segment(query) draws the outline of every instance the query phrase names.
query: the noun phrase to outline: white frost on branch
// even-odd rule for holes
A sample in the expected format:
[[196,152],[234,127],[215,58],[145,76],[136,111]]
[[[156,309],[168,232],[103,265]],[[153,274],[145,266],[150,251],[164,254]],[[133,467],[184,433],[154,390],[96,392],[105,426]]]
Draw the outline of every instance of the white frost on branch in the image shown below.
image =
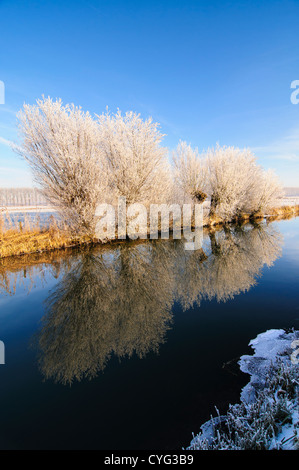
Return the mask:
[[150,118],[143,120],[140,115],[133,112],[123,114],[119,111],[112,115],[109,111],[95,118],[73,105],[63,105],[61,100],[43,99],[32,106],[25,104],[22,111],[18,114],[22,144],[18,151],[31,166],[34,178],[48,200],[57,207],[66,222],[77,232],[94,233],[95,223],[95,209],[99,203],[116,203],[118,197],[125,197],[128,205],[136,203],[143,204],[148,208],[150,204],[169,203],[202,203],[206,197],[210,200],[210,218],[216,216],[229,221],[244,214],[251,215],[264,212],[277,204],[282,194],[282,188],[276,176],[270,171],[266,172],[258,165],[255,157],[249,149],[217,146],[202,154],[182,140],[172,155],[172,167],[169,162],[167,149],[161,146],[164,135],[159,130],[159,125]]
[[61,100],[54,101],[49,98],[38,100],[36,105],[24,105],[23,110],[18,114],[19,128],[22,139],[22,148],[19,152],[29,164],[32,170],[34,178],[48,200],[58,208],[62,215],[64,220],[68,222],[73,229],[88,232],[93,229],[95,209],[99,201],[104,200],[107,179],[105,167],[100,157],[100,132],[97,124],[88,113],[83,112],[81,108],[70,105],[63,106]]
[[127,204],[140,203],[147,205],[151,203],[168,202],[171,185],[170,169],[167,159],[167,149],[160,146],[164,135],[159,132],[158,124],[153,122],[151,118],[144,120],[137,113],[129,112],[123,114],[119,111],[113,115],[108,111],[97,117],[101,136],[101,150],[103,157],[107,163],[109,188],[115,199],[120,196],[126,198]]
[[264,211],[276,205],[278,200],[283,194],[282,187],[277,178],[272,171],[265,171],[261,166],[257,164],[256,158],[250,149],[241,149],[233,147],[220,147],[218,144],[215,149],[208,150],[206,155],[209,175],[209,188],[211,200],[211,206],[210,215],[212,216],[216,214],[225,219],[229,220],[242,214],[242,213],[253,214]]
[[191,201],[196,203],[203,202],[207,196],[206,192],[207,190],[207,168],[204,159],[201,157],[197,148],[194,149],[184,141],[180,141],[176,149],[172,152],[172,156],[174,176],[174,184],[178,198],[182,201],[187,202]]

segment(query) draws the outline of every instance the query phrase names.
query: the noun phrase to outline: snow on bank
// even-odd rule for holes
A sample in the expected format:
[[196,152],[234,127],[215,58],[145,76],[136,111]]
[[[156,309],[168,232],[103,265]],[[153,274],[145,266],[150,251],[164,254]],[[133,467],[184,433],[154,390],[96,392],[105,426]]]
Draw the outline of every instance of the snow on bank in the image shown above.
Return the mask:
[[297,196],[285,196],[285,197],[281,199],[281,206],[287,205],[285,206],[291,205],[289,206],[299,205],[299,197]]
[[56,212],[55,208],[51,206],[44,206],[41,205],[37,206],[13,206],[1,207],[0,205],[0,212],[7,213],[13,213],[17,212],[20,213],[35,212],[39,213],[50,212]]
[[296,333],[291,333],[287,334],[284,330],[269,330],[264,333],[258,335],[254,340],[250,341],[249,346],[252,346],[255,351],[254,356],[245,355],[241,357],[239,364],[242,372],[247,373],[251,376],[250,382],[243,389],[241,395],[241,400],[246,403],[251,403],[255,400],[258,390],[265,387],[269,369],[277,361],[278,357],[282,358],[284,356],[284,360],[289,362],[292,351],[291,346],[292,341],[296,339]]
[[269,330],[264,333],[260,334],[248,344],[255,350],[253,356],[245,355],[240,358],[239,364],[242,371],[250,375],[250,381],[243,389],[241,393],[241,404],[230,405],[227,415],[213,418],[201,426],[201,432],[193,438],[187,450],[245,450],[249,449],[258,450],[270,450],[274,449],[293,450],[299,449],[299,410],[298,406],[299,386],[299,369],[298,360],[294,354],[294,348],[298,347],[299,331],[287,332],[283,330]]

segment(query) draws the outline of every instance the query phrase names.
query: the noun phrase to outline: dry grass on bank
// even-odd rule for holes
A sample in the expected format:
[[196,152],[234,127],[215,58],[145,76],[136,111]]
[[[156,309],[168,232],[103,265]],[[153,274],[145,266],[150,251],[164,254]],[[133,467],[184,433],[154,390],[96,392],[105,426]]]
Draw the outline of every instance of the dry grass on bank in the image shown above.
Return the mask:
[[[4,216],[0,212],[0,259],[4,259],[10,257],[36,253],[38,254],[58,249],[76,247],[90,244],[96,241],[89,237],[77,237],[71,234],[66,227],[58,226],[54,218],[52,217],[47,228],[41,228],[38,223],[30,223],[25,215],[24,222],[14,225],[7,213],[5,223]],[[266,218],[270,221],[292,218],[299,215],[299,205],[294,206],[284,206],[271,210],[270,214],[256,214],[255,220]],[[225,222],[219,218],[211,220],[204,220],[204,226],[211,227],[222,226]],[[237,220],[231,221],[240,223],[244,222],[248,222],[251,218],[248,214],[244,214]]]
[[299,215],[299,205],[289,206],[281,206],[276,208],[272,208],[267,214],[263,213],[257,213],[253,215],[246,213],[242,214],[228,222],[224,220],[217,216],[212,219],[208,219],[205,225],[211,227],[221,225],[228,223],[245,223],[251,220],[255,220],[257,221],[265,218],[269,221],[290,219]]
[[296,205],[292,206],[288,205],[286,206],[282,206],[278,208],[274,208],[269,216],[269,218],[273,219],[273,220],[278,218],[285,219],[291,218],[295,216],[295,217],[299,215],[299,205]]
[[41,228],[39,224],[30,222],[25,215],[24,221],[14,225],[7,213],[5,222],[3,217],[0,213],[0,258],[3,258],[33,253],[40,253],[51,250],[77,246],[90,241],[90,239],[82,237],[80,238],[72,236],[65,227],[58,227],[54,218],[50,220],[47,228]]

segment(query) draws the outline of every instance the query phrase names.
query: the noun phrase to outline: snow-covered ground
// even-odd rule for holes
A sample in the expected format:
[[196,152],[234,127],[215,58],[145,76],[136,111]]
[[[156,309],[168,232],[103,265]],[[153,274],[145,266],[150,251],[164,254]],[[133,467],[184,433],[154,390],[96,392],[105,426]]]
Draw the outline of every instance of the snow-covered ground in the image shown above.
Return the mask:
[[226,415],[213,418],[201,426],[201,432],[193,438],[187,450],[219,450],[272,449],[299,450],[299,407],[298,403],[299,389],[299,331],[287,332],[283,330],[269,330],[264,333],[260,334],[248,344],[254,349],[254,355],[245,355],[240,358],[239,364],[242,371],[250,375],[250,381],[243,389],[241,393],[241,404],[231,405]]
[[[21,206],[1,206],[0,204],[0,211],[11,213],[16,212],[55,212],[56,210],[53,206],[41,205],[33,206],[35,205]],[[281,200],[281,204],[282,206],[287,205],[293,206],[294,205],[299,205],[299,197],[295,197],[293,196],[291,197],[285,197]],[[204,211],[208,211],[210,207],[210,201],[208,200],[203,203]]]
[[0,212],[16,213],[16,212],[20,213],[35,212],[39,213],[50,212],[55,212],[56,210],[54,207],[50,206],[43,206],[39,205],[37,206],[11,206],[3,207],[5,206],[0,207]]
[[281,206],[290,206],[299,205],[299,197],[297,196],[289,196],[291,197],[286,197],[282,198],[281,202]]

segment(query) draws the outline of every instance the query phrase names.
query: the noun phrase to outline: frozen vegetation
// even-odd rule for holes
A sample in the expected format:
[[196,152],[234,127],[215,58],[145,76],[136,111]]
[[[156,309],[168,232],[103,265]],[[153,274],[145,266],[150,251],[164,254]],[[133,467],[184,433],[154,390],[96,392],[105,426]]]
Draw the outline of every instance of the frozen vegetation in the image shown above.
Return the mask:
[[296,359],[296,347],[298,348],[299,331],[286,332],[282,330],[270,330],[259,335],[250,342],[255,354],[242,356],[239,362],[240,369],[251,376],[249,382],[242,390],[240,404],[231,405],[225,417],[219,414],[201,426],[201,432],[193,438],[187,450],[299,450],[299,411],[298,407],[299,387],[299,374],[298,359]]
[[15,148],[30,165],[35,180],[48,202],[57,208],[65,222],[77,233],[94,235],[96,222],[95,212],[98,204],[107,203],[116,205],[119,197],[125,197],[127,204],[138,203],[145,205],[165,203],[169,204],[200,203],[210,201],[210,217],[227,221],[246,215],[253,216],[260,214],[277,205],[283,193],[281,185],[276,176],[260,166],[250,149],[217,146],[202,152],[181,140],[172,153],[162,146],[164,135],[160,132],[158,123],[153,122],[151,118],[143,119],[138,114],[131,112],[112,114],[108,111],[94,116],[73,105],[63,105],[61,101],[44,98],[33,105],[25,104],[18,116],[20,134],[23,140]]

